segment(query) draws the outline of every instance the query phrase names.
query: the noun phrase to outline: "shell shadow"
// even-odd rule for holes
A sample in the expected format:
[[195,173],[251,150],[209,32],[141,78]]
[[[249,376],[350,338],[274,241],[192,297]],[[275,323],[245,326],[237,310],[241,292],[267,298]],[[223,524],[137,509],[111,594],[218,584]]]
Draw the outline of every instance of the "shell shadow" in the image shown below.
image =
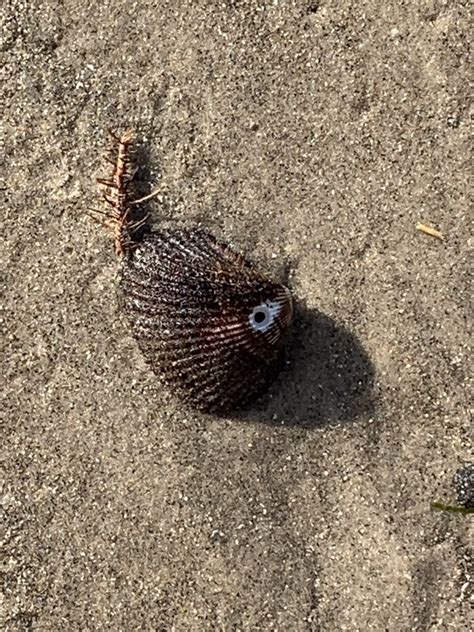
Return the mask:
[[158,183],[153,181],[150,168],[151,160],[151,153],[149,143],[137,143],[134,149],[134,163],[136,167],[136,173],[133,181],[135,192],[137,197],[142,197],[150,193],[151,191]]
[[[375,409],[374,386],[374,367],[359,340],[349,330],[321,312],[309,309],[301,303],[296,303],[294,325],[281,372],[265,393],[250,406],[229,415],[236,420],[261,423],[273,426],[295,426],[308,429],[322,427],[326,425],[354,421],[363,416],[370,417]],[[141,143],[136,147],[135,162],[138,168],[134,182],[135,197],[140,198],[150,193],[151,165],[150,146],[146,143]],[[287,286],[292,266],[290,262],[286,262],[277,270],[269,271],[269,275]],[[166,199],[160,202],[160,219],[171,215]],[[137,221],[145,217],[148,203],[135,207]],[[153,229],[153,212],[136,239]]]
[[[152,175],[151,164],[152,164],[150,143],[138,143],[134,149],[134,164],[136,168],[136,172],[133,181],[134,197],[138,199],[149,195],[156,189],[160,189],[161,185],[162,172],[159,170]],[[151,232],[167,218],[173,214],[170,211],[170,204],[167,196],[165,195],[160,197],[159,202],[155,199],[148,200],[134,207],[135,214],[134,219],[139,220],[146,217],[146,221],[140,233],[135,236],[136,241],[140,241],[147,234]]]
[[324,314],[297,304],[293,331],[282,370],[270,389],[251,406],[235,415],[236,419],[277,426],[284,425],[306,428],[320,428],[327,425],[354,421],[362,416],[370,417],[375,409],[374,384],[374,366],[360,342],[349,330]]

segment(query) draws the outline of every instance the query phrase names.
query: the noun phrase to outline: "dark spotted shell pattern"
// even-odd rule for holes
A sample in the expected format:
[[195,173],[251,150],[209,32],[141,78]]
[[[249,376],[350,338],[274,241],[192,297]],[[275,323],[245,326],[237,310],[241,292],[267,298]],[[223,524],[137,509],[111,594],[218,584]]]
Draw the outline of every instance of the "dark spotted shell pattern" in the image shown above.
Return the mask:
[[230,247],[203,230],[173,230],[149,233],[123,261],[120,273],[121,303],[131,325],[133,334],[146,360],[157,375],[185,402],[200,410],[219,412],[234,409],[245,404],[265,388],[279,370],[285,336],[292,321],[292,299],[289,290],[259,274],[247,260]]

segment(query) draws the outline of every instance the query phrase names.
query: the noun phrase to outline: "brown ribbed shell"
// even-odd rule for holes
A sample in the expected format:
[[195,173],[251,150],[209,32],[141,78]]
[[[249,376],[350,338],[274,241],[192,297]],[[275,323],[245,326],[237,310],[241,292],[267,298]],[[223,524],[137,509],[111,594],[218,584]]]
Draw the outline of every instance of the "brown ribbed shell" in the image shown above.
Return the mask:
[[[120,273],[120,285],[124,310],[129,319],[134,336],[145,358],[155,373],[182,399],[196,408],[207,411],[225,411],[243,405],[264,389],[278,371],[284,339],[292,318],[292,300],[288,289],[263,277],[239,254],[203,230],[162,230],[147,235],[123,262]],[[268,328],[262,332],[255,320],[263,315],[268,319]],[[265,313],[258,313],[261,305],[265,305]],[[271,309],[276,314],[270,317]]]

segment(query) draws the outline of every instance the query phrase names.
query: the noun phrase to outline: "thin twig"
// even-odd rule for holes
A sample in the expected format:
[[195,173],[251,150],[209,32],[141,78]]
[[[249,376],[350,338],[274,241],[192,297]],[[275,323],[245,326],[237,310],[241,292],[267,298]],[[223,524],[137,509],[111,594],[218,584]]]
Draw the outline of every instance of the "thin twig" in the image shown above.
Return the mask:
[[459,513],[465,515],[474,513],[474,507],[470,506],[468,507],[447,505],[439,502],[432,502],[430,508],[443,511],[451,513]]
[[110,208],[106,211],[93,211],[105,217],[102,223],[112,231],[116,253],[120,256],[124,256],[130,249],[130,245],[133,241],[133,232],[137,228],[131,220],[131,204],[129,198],[129,186],[135,173],[133,168],[131,155],[133,147],[134,135],[133,130],[127,130],[119,135],[110,130],[110,134],[113,140],[113,144],[110,155],[106,157],[106,161],[114,166],[110,177],[97,178],[97,182],[103,187],[102,197]]
[[158,188],[154,190],[154,191],[147,195],[143,197],[129,202],[130,205],[137,205],[150,200],[157,196],[160,192],[161,190],[162,189]]

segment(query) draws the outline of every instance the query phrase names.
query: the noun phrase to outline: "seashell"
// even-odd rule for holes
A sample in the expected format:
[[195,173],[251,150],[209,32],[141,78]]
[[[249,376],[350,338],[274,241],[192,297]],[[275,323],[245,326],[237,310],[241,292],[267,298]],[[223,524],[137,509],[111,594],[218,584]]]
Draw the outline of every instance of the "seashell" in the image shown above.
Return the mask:
[[292,298],[288,289],[267,279],[256,271],[247,260],[227,245],[203,230],[163,230],[146,235],[129,257],[123,259],[120,274],[122,304],[141,352],[156,374],[184,400],[200,410],[223,411],[244,405],[266,387],[278,371],[281,360],[284,340],[292,319]]
[[264,277],[240,254],[202,229],[173,229],[146,232],[146,218],[138,213],[140,204],[156,193],[137,200],[131,200],[130,187],[135,171],[132,167],[131,150],[134,135],[128,131],[119,136],[112,135],[117,155],[112,176],[98,181],[107,188],[103,195],[108,205],[108,212],[94,211],[106,218],[102,221],[113,233],[116,253],[122,257],[119,277],[120,301],[142,354],[157,376],[164,382],[185,402],[200,410],[217,412],[234,409],[246,404],[266,387],[277,373],[281,363],[286,335],[291,325],[293,310],[291,293],[287,288]]

